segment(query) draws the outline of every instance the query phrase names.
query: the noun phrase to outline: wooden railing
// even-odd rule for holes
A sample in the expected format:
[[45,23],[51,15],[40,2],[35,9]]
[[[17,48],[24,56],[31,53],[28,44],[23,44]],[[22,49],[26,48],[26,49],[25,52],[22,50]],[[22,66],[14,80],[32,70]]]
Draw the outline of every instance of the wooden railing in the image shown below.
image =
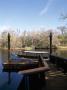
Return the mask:
[[45,72],[49,70],[49,68],[48,64],[44,61],[42,56],[40,54],[39,59],[39,67],[31,69],[20,71],[18,72],[21,74],[31,74],[36,73]]
[[[39,53],[35,53],[33,52],[31,53],[27,52],[23,52],[16,55],[19,57],[23,57],[26,58],[24,57],[31,58],[38,58],[40,54],[43,58],[48,58],[49,56],[49,52],[41,53],[43,52]],[[35,52],[36,52],[36,51],[35,50]]]
[[[32,82],[34,82],[33,85],[33,87],[38,87],[37,86],[39,87],[42,83],[43,86],[43,82],[45,85],[44,81],[45,83],[45,71],[46,73],[49,69],[49,66],[48,65],[44,60],[42,56],[40,54],[39,59],[39,67],[31,69],[20,71],[19,70],[19,74],[20,74],[24,75],[25,79],[24,77],[25,81],[25,85],[23,86],[25,86],[25,90],[29,90],[30,88],[30,82],[29,84],[30,80],[30,78]],[[20,88],[24,89],[22,88],[23,82],[22,80],[21,82],[18,88],[19,88],[19,90],[21,89]],[[39,90],[41,87],[38,89],[37,90]],[[40,83],[40,85],[37,84]],[[36,82],[36,86],[35,84]],[[35,88],[35,90],[37,89]],[[35,80],[35,83],[34,81]],[[32,89],[31,88],[31,90],[32,90]]]
[[[41,79],[44,80],[45,77],[45,72],[47,72],[49,70],[49,67],[48,64],[44,61],[43,57],[40,55],[37,60],[38,62],[36,62],[30,65],[30,62],[28,66],[29,68],[26,68],[27,66],[26,64],[25,65],[24,64],[22,64],[22,61],[19,63],[19,62],[15,62],[13,63],[12,61],[11,62],[5,62],[3,63],[3,70],[4,72],[8,72],[9,77],[8,77],[8,82],[10,83],[11,82],[11,78],[10,77],[11,75],[10,74],[11,74],[11,72],[16,72],[18,68],[18,74],[21,74],[25,76],[34,75],[34,74],[38,74],[38,76],[40,75],[40,77]],[[34,59],[32,59],[32,61],[34,61]],[[28,60],[31,60],[28,58]],[[25,67],[25,69],[23,69]],[[27,58],[27,57],[26,57]],[[23,60],[23,59],[22,60]],[[18,60],[19,61],[19,60]],[[26,65],[26,66],[25,65]],[[31,67],[32,66],[32,67]]]

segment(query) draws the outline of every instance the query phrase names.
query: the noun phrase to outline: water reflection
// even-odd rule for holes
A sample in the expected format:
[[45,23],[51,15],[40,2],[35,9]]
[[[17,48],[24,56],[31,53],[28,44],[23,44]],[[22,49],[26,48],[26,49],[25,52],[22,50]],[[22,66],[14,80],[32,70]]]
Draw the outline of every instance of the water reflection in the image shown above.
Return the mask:
[[17,74],[19,73],[12,72],[11,75],[11,82],[8,86],[8,73],[6,72],[1,71],[3,70],[3,65],[2,67],[3,62],[7,61],[8,59],[8,51],[6,50],[0,50],[0,90],[17,90],[17,88],[22,78],[22,75]]
[[[52,54],[56,55],[61,57],[67,58],[67,50],[60,50],[60,49],[52,49]],[[47,51],[47,52],[50,52],[50,50],[49,49],[41,49],[42,51]],[[40,50],[40,49],[39,49]]]
[[6,61],[7,59],[8,61],[8,51],[6,50],[1,50],[0,54],[1,52],[1,57],[0,57],[2,61],[2,63]]
[[52,53],[54,54],[61,57],[66,58],[67,58],[67,50],[57,50]]

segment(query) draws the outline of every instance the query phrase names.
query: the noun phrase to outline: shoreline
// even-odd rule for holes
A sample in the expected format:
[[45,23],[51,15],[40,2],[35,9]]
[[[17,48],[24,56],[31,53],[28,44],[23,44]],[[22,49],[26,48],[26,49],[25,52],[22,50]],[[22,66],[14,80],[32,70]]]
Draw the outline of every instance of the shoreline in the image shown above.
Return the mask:
[[[23,48],[10,48],[10,50],[24,50],[22,51],[28,50],[32,50],[32,48],[30,47],[27,48],[27,47]],[[58,46],[57,49],[62,50],[67,50],[67,46]],[[8,50],[8,48],[4,48],[0,47],[0,50]],[[47,49],[47,48],[46,47],[46,49]]]

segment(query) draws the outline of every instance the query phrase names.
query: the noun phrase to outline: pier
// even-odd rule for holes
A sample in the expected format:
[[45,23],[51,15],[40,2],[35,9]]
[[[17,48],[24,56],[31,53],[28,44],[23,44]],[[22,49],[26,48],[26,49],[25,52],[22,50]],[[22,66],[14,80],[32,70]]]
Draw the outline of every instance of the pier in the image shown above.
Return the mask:
[[[8,60],[7,60],[1,64],[3,65],[2,72],[3,73],[7,72],[8,76],[7,81],[9,83],[7,83],[9,87],[12,83],[12,73],[17,73],[15,74],[23,77],[21,78],[19,83],[17,80],[18,84],[16,88],[16,90],[45,90],[43,89],[48,90],[66,90],[67,88],[67,59],[65,58],[60,57],[56,55],[53,55],[52,52],[52,35],[50,32],[50,50],[49,52],[43,51],[22,51],[20,54],[19,52],[16,54],[11,54],[15,56],[13,57],[11,57],[10,42],[10,36],[8,33]],[[2,86],[1,89],[3,88]]]

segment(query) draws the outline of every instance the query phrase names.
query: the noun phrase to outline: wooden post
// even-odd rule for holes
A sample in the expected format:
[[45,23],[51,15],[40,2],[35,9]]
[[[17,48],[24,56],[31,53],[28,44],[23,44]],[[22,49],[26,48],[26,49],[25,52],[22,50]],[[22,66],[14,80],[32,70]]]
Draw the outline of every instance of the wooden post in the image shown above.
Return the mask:
[[8,32],[8,63],[10,60],[10,34]]
[[50,32],[50,56],[52,53],[52,32]]
[[[8,32],[8,65],[10,62],[10,34]],[[9,70],[8,75],[8,84],[10,84],[11,80],[11,74]],[[10,66],[9,65],[9,67],[10,67]]]
[[49,35],[50,41],[50,55],[49,56],[51,62],[51,58],[52,50],[52,32],[50,32],[50,37]]

